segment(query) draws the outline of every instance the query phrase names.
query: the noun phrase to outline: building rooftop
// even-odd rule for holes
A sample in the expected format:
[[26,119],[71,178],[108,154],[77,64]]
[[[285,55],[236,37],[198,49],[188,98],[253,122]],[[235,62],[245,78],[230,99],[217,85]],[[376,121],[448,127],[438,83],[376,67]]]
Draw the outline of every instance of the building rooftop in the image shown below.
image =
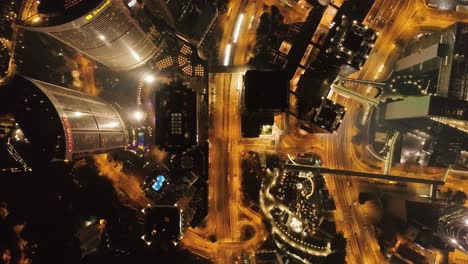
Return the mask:
[[177,240],[181,237],[182,221],[181,211],[178,207],[174,206],[157,205],[153,207],[148,207],[144,209],[145,217],[144,235],[144,239],[148,244],[156,240],[169,241]]
[[243,113],[242,114],[241,125],[242,133],[242,137],[248,138],[259,137],[260,134],[262,129],[262,126],[267,125],[273,125],[274,123],[274,118],[273,114],[269,113],[249,113],[245,112]]
[[162,86],[156,93],[155,98],[156,117],[155,144],[169,151],[182,151],[197,143],[197,120],[196,97],[196,92],[179,83],[174,83]]
[[281,71],[250,70],[245,73],[245,82],[244,99],[245,107],[248,112],[267,112],[276,113],[285,111],[289,106],[289,81],[285,73]]
[[[21,22],[22,23],[29,26],[52,26],[70,22],[89,13],[93,13],[93,9],[100,9],[96,7],[100,6],[99,5],[103,6],[109,4],[111,0],[42,0],[37,6],[37,13],[41,19],[38,19],[38,16],[32,16],[28,19]],[[99,12],[95,10],[94,12]]]
[[372,49],[378,35],[374,30],[361,24],[355,20],[351,21],[347,16],[343,15],[343,16],[335,18],[334,22],[337,24],[330,30],[329,37],[325,45],[325,49],[326,53],[332,54],[340,61],[356,68],[361,68],[364,64]]
[[329,132],[335,132],[339,127],[344,117],[346,110],[343,106],[325,98],[322,102],[320,106],[316,108],[316,112],[312,115],[311,123]]

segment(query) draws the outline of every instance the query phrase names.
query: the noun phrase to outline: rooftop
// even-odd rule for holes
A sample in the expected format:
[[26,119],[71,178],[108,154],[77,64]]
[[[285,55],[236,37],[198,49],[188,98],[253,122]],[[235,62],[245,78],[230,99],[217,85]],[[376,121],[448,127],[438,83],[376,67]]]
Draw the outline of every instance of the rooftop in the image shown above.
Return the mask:
[[343,106],[325,98],[322,103],[317,109],[311,120],[312,123],[321,128],[329,132],[335,132],[339,127],[344,117],[346,110]]
[[179,239],[181,232],[181,222],[182,224],[181,210],[177,207],[173,206],[160,205],[152,207],[148,207],[144,209],[145,213],[145,225],[144,229],[145,233],[145,241],[163,240],[168,241],[175,240]]
[[157,145],[170,151],[182,151],[191,146],[196,144],[197,132],[197,126],[196,93],[180,83],[173,83],[164,86],[156,92],[155,98],[156,118],[156,123],[155,140]]
[[245,93],[244,97],[245,107],[248,112],[281,112],[289,108],[289,81],[285,73],[281,71],[250,70],[245,73]]

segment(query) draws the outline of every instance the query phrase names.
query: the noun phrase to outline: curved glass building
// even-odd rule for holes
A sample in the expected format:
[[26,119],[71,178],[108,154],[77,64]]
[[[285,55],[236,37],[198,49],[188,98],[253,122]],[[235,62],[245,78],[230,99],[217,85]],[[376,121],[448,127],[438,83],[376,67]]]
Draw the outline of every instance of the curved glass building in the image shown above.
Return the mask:
[[437,232],[445,238],[457,248],[463,252],[468,253],[468,208],[464,206],[460,205],[449,205],[440,210],[440,215],[438,219],[438,225]]
[[48,83],[17,75],[11,81],[7,88],[2,91],[1,96],[8,98],[4,105],[6,110],[13,115],[31,142],[34,154],[34,160],[38,159],[42,162],[58,159],[72,160],[92,154],[101,153],[124,148],[127,144],[127,135],[124,123],[117,111],[108,103],[98,98]]
[[448,204],[450,205],[435,203],[427,203],[410,201],[406,201],[407,218],[412,220],[433,231],[442,239],[456,248],[468,254],[468,207],[457,204]]
[[159,49],[131,16],[130,12],[122,0],[42,0],[37,7],[37,12],[28,17],[22,17],[19,25],[29,30],[45,33],[72,47],[99,62],[114,70],[123,70],[135,68],[143,64],[159,51]]

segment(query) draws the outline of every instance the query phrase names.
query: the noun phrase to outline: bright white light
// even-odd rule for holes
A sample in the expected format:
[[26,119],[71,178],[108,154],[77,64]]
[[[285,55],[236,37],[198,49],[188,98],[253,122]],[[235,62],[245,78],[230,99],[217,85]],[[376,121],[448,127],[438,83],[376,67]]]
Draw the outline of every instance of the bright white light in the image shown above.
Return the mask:
[[456,239],[452,238],[451,241],[453,244],[457,244],[458,246],[458,243]]
[[465,225],[467,225],[468,227],[468,219],[465,220]]
[[238,18],[235,26],[233,38],[233,42],[236,43],[239,35],[241,26],[244,18],[244,14],[240,14]]
[[145,114],[140,111],[136,111],[134,114],[134,118],[139,121],[143,119],[144,115]]
[[132,0],[127,4],[129,7],[133,7],[137,2],[136,0]]
[[237,89],[238,91],[241,90],[242,86],[242,78],[239,78],[237,82]]
[[105,124],[104,124],[99,127],[103,128],[115,128],[119,126],[119,122],[110,122]]
[[303,228],[302,227],[302,222],[298,219],[294,217],[291,220],[290,225],[291,229],[295,232],[298,233],[302,232]]
[[297,183],[296,186],[298,190],[299,188],[299,190],[303,188],[303,187],[302,183]]
[[223,64],[224,66],[228,66],[229,65],[231,50],[231,44],[227,44],[225,51],[224,63]]
[[104,40],[102,41],[106,40],[106,37],[104,35],[99,35],[99,39]]
[[129,50],[132,55],[137,61],[141,61],[141,59],[139,55],[132,49],[129,49]]
[[75,112],[74,115],[75,117],[79,117],[83,116],[83,113],[81,112]]
[[152,83],[155,79],[155,77],[154,76],[150,74],[146,74],[144,77],[144,81],[147,83]]
[[147,240],[145,235],[144,234],[141,238],[148,246],[151,245],[152,242],[149,240]]
[[255,17],[252,15],[250,18],[249,24],[248,27],[249,31],[252,27],[253,23]]
[[382,64],[379,66],[378,73],[381,73],[383,70],[385,65],[383,64]]

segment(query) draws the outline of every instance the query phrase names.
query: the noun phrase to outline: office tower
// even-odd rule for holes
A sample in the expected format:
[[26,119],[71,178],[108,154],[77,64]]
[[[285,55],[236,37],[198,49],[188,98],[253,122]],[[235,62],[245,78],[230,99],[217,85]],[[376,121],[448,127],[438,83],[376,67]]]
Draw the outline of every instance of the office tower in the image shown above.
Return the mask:
[[91,154],[100,153],[126,147],[127,137],[124,122],[114,108],[108,103],[98,98],[48,83],[16,75],[8,86],[2,90],[2,108],[14,117],[17,123],[31,143],[33,149],[32,154],[35,162],[47,162],[55,159],[64,160],[70,160]]
[[159,147],[166,150],[171,153],[180,153],[198,144],[197,115],[197,94],[189,88],[180,83],[171,83],[165,85],[156,91],[155,96],[156,127],[155,128],[155,144]]
[[422,34],[418,35],[416,40],[411,42],[406,50],[406,54],[396,62],[395,72],[399,74],[415,75],[425,75],[432,79],[430,85],[435,87],[428,92],[441,96],[461,100],[468,101],[468,87],[467,83],[468,79],[468,60],[466,57],[468,50],[468,23],[456,23],[437,32]]
[[466,101],[456,100],[437,96],[427,95],[429,96],[411,97],[398,101],[387,103],[385,111],[385,120],[391,120],[412,119],[419,118],[427,118],[445,120],[468,120],[468,102]]
[[404,123],[410,127],[415,128],[429,127],[436,122],[449,127],[458,129],[460,131],[466,133],[468,128],[466,122],[468,119],[468,101],[465,101],[437,96],[429,95],[427,96],[411,97],[398,101],[390,102],[385,105],[385,111],[384,118],[388,121],[399,121]]
[[156,46],[145,32],[141,29],[136,20],[131,17],[131,13],[122,1],[112,0],[64,0],[60,1],[52,0],[43,0],[37,7],[37,13],[29,12],[35,14],[18,22],[20,26],[33,31],[42,32],[64,43],[82,53],[114,70],[123,70],[135,68],[142,65],[159,51],[160,47]]
[[437,233],[445,239],[450,241],[455,247],[464,252],[468,254],[468,208],[464,206],[458,205],[449,205],[441,210],[439,215]]
[[144,7],[151,15],[165,24],[174,32],[177,37],[197,47],[200,46],[214,23],[218,15],[218,12],[216,6],[216,1],[203,1],[181,0],[143,0],[142,2]]
[[446,98],[438,96],[429,95],[427,96],[411,97],[396,101],[382,104],[381,113],[387,124],[403,133],[401,157],[397,158],[403,163],[410,160],[426,165],[444,167],[456,164],[462,165],[462,153],[468,149],[468,128],[467,124],[468,116],[468,102],[454,99]]
[[468,253],[468,208],[464,206],[455,204],[449,205],[424,203],[407,201],[406,203],[407,217],[408,219],[416,222],[425,227],[430,229],[445,241],[463,252]]
[[451,69],[451,80],[448,91],[448,96],[454,98],[459,98],[457,99],[468,101],[468,60],[467,56],[468,52],[468,23],[457,23],[455,27],[455,39],[453,55]]

